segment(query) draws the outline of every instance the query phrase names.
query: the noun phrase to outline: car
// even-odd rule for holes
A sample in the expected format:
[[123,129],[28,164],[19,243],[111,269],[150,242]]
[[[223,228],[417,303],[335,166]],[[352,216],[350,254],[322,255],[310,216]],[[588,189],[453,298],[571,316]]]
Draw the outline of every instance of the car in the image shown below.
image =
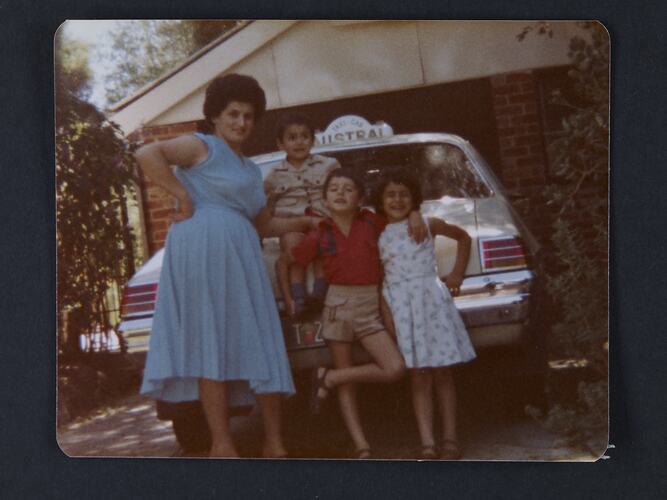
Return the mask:
[[[524,371],[541,374],[546,366],[543,331],[535,320],[542,284],[539,262],[540,246],[514,210],[501,184],[481,155],[468,141],[456,135],[444,133],[420,133],[395,135],[386,124],[371,125],[360,117],[345,117],[348,128],[338,126],[338,135],[323,132],[312,152],[337,158],[342,165],[357,169],[363,174],[370,190],[385,168],[401,165],[418,173],[423,193],[422,215],[441,218],[466,230],[472,238],[471,253],[459,295],[454,299],[477,351],[501,347],[520,353]],[[276,280],[274,266],[280,252],[279,238],[264,238],[262,242],[264,257],[274,290],[291,367],[302,393],[309,394],[305,384],[313,368],[332,361],[321,335],[322,324],[316,312],[295,321],[287,316]],[[119,327],[130,353],[144,355],[147,349],[163,253],[161,249],[138,271],[125,288],[122,304],[122,321]],[[196,402],[180,403],[158,402],[158,418],[174,420],[174,429],[181,445],[185,449],[205,446],[209,441],[192,429],[206,427],[203,415]],[[438,235],[435,244],[439,275],[446,275],[454,264],[456,242]],[[264,176],[285,157],[281,151],[252,157]],[[360,129],[359,123],[366,127],[363,133],[347,133],[351,123]],[[366,353],[357,346],[354,355],[359,362],[365,358]],[[308,286],[312,285],[312,273],[309,269]]]

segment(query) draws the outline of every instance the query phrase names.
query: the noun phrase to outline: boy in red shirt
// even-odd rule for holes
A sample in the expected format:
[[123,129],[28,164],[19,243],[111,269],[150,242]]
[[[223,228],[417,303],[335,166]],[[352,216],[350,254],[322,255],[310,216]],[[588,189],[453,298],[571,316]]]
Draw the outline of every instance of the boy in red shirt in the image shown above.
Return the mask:
[[[315,373],[313,403],[315,412],[319,411],[319,404],[334,387],[338,388],[338,397],[342,415],[355,445],[354,458],[371,458],[370,447],[362,430],[356,399],[355,382],[393,382],[403,375],[405,368],[403,359],[394,341],[385,328],[381,318],[379,286],[382,273],[377,241],[387,221],[369,210],[360,209],[365,187],[352,169],[340,168],[331,172],[324,183],[324,203],[331,216],[322,221],[317,229],[309,233],[304,240],[292,249],[291,256],[281,256],[290,263],[295,261],[305,267],[316,259],[321,258],[329,287],[322,316],[323,327],[322,334],[332,354],[334,368],[319,367]],[[352,343],[359,340],[375,362],[357,366],[352,365]],[[413,211],[410,217],[410,224],[415,240],[421,241],[426,235],[423,220],[419,212]]]

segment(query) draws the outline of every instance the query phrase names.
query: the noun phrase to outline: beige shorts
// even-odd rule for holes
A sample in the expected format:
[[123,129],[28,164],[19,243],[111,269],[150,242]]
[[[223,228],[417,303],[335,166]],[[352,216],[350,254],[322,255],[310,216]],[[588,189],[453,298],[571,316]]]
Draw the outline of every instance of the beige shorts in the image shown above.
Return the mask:
[[352,342],[385,329],[380,316],[378,285],[333,285],[329,286],[322,315],[322,335],[325,340],[344,342]]

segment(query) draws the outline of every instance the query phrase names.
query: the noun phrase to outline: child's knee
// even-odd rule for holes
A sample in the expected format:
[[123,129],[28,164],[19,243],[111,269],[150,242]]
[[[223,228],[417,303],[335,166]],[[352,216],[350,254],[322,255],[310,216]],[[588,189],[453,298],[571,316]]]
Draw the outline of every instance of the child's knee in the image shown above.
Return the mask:
[[392,361],[385,369],[387,373],[387,377],[391,382],[396,381],[402,378],[406,371],[405,361],[401,358]]
[[280,243],[281,249],[285,252],[291,252],[292,248],[298,244],[304,239],[305,235],[302,233],[292,232],[282,234],[280,237]]

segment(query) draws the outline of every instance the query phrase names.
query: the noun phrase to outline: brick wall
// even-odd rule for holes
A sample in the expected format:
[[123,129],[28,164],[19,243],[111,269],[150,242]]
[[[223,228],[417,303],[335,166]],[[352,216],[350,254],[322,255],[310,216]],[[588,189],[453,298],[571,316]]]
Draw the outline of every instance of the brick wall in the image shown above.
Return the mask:
[[[174,199],[161,188],[148,179],[142,176],[143,191],[142,196],[145,226],[150,256],[164,246],[168,230],[171,222],[170,218],[174,205]],[[141,144],[145,144],[159,140],[169,139],[181,135],[197,132],[197,121],[163,126],[145,127],[133,133],[131,138]]]
[[520,196],[514,203],[515,208],[538,239],[543,243],[548,243],[551,230],[547,207],[542,194],[546,181],[548,166],[539,102],[539,98],[535,76],[531,70],[497,75],[490,78],[492,87],[501,161],[501,178],[506,188]]

